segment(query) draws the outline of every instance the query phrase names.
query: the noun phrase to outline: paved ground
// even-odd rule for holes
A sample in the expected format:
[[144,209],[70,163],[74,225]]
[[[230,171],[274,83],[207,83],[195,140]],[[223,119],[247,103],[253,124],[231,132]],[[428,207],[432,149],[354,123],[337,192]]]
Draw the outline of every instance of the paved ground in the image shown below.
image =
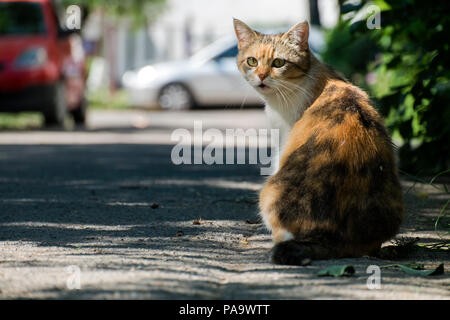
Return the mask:
[[[173,142],[169,139],[173,130],[182,127],[192,128],[194,120],[202,120],[204,128],[265,127],[265,118],[260,110],[229,110],[182,113],[111,112],[96,111],[90,115],[89,129],[66,132],[50,130],[0,133],[0,298],[55,298],[62,299],[83,298],[110,299],[139,298],[162,299],[383,299],[450,299],[449,251],[416,250],[403,260],[389,261],[366,257],[333,261],[314,261],[310,266],[302,267],[275,266],[268,263],[268,252],[271,246],[270,237],[261,224],[254,223],[257,216],[256,197],[263,180],[257,165],[173,165],[170,158]],[[442,191],[429,186],[414,183],[404,180],[407,217],[400,236],[420,238],[420,242],[429,243],[449,239],[448,235],[434,231],[434,222],[447,198]],[[445,262],[446,274],[433,277],[413,277],[395,269],[381,269],[381,290],[368,290],[366,268],[370,265],[385,265],[395,262],[413,262],[424,263],[427,269]],[[317,277],[317,271],[332,264],[352,264],[357,271],[354,277],[339,278]],[[71,290],[77,283],[79,278],[80,290]]]

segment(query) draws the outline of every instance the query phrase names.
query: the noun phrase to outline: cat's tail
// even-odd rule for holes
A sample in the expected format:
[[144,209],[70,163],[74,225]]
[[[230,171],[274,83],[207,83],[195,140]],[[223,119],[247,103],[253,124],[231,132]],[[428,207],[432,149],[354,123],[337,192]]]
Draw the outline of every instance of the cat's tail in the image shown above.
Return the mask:
[[381,243],[374,243],[369,245],[359,246],[348,246],[336,245],[337,242],[331,242],[290,240],[278,243],[271,249],[271,262],[275,264],[286,265],[307,265],[311,260],[332,259],[347,257],[359,257],[365,255],[375,256],[379,249],[380,249]]
[[329,259],[335,257],[335,252],[332,252],[333,250],[318,243],[311,242],[307,242],[295,240],[290,240],[278,243],[272,248],[271,253],[271,262],[275,264],[286,265],[304,265],[308,264],[311,260],[322,259]]

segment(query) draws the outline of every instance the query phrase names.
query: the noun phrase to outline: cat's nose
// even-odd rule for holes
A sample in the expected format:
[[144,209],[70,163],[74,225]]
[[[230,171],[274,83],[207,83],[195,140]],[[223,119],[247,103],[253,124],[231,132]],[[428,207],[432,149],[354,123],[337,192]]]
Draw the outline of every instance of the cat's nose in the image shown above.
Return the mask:
[[267,74],[263,73],[259,73],[258,76],[262,82],[267,76]]

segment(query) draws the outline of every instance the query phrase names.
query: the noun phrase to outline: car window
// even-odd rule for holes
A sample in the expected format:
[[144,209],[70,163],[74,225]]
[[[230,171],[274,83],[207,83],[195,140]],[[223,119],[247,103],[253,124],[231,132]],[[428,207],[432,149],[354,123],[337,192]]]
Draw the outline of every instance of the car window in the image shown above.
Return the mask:
[[236,45],[232,47],[223,52],[215,57],[214,59],[217,60],[224,58],[233,58],[237,56],[238,52],[238,50],[237,45]]
[[46,33],[45,22],[43,17],[42,8],[39,3],[19,2],[0,2],[0,36],[5,35],[15,35],[38,34],[42,34]]

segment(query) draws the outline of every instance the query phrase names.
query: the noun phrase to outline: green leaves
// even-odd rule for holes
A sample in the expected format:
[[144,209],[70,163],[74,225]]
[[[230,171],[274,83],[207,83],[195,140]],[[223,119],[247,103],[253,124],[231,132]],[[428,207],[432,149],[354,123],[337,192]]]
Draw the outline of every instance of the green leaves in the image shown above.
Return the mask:
[[[444,264],[440,264],[438,267],[428,270],[424,270],[424,264],[410,263],[408,264],[392,264],[379,267],[382,268],[394,268],[402,270],[406,274],[414,276],[433,276],[440,275],[444,274]],[[349,277],[355,275],[355,268],[350,265],[333,265],[325,268],[319,271],[317,275],[321,277],[325,276],[340,277]]]
[[336,277],[347,276],[352,276],[355,274],[355,270],[353,266],[349,265],[332,265],[319,271],[317,275],[320,276],[331,276]]
[[408,265],[398,264],[394,264],[382,266],[379,268],[398,268],[402,270],[404,272],[410,275],[417,276],[431,276],[440,275],[444,274],[444,264],[440,264],[437,268],[428,270],[424,270],[424,266],[420,264],[417,264],[413,263]]
[[[344,5],[341,9],[343,17],[335,28],[329,32],[326,49],[322,56],[324,60],[338,69],[357,85],[369,91],[380,111],[387,118],[386,123],[391,132],[396,132],[401,143],[400,156],[400,166],[403,170],[425,174],[433,174],[449,168],[450,162],[450,118],[450,67],[450,46],[448,42],[450,26],[450,17],[441,13],[450,11],[450,2],[446,0],[436,0],[431,7],[427,2],[416,0],[401,1],[391,0],[376,0],[374,1],[362,1],[357,5]],[[381,12],[381,30],[368,30],[364,19],[351,25],[343,19],[350,14],[364,15],[364,10],[370,4],[379,5]]]

